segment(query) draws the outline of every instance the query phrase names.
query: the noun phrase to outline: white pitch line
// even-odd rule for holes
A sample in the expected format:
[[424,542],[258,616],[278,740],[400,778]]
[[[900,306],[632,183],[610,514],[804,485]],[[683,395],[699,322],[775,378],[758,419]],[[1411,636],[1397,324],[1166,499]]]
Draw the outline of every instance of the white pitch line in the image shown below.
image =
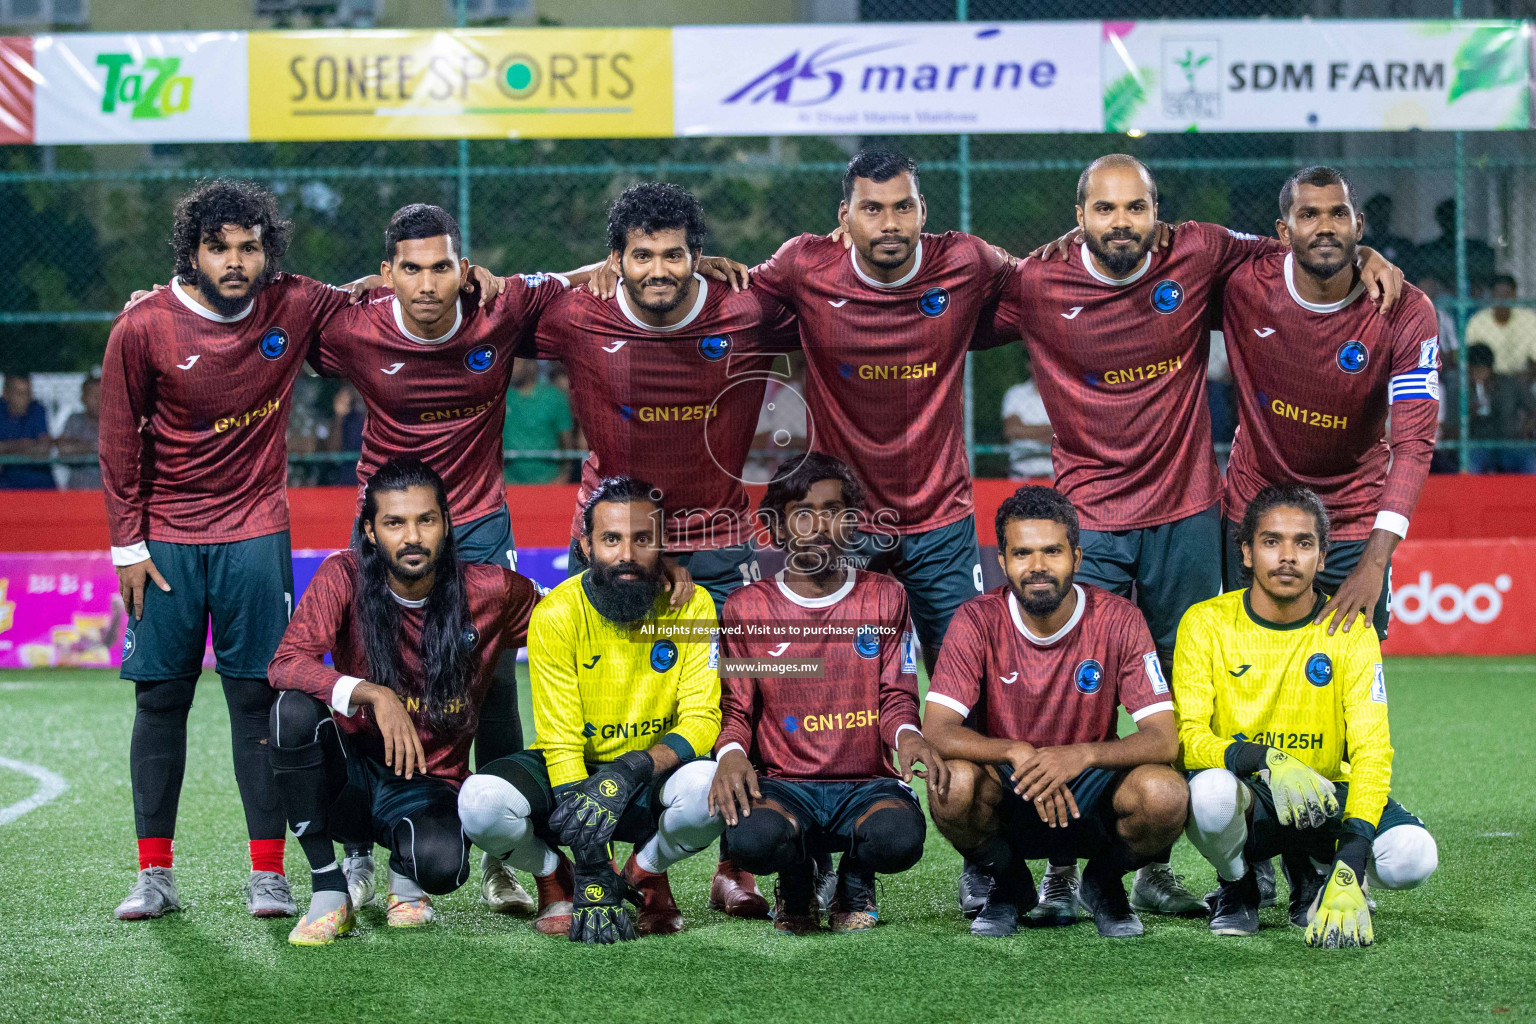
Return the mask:
[[5,825],[31,811],[52,801],[68,789],[68,784],[64,778],[49,770],[33,764],[0,756],[0,768],[7,768],[31,776],[39,782],[39,788],[30,796],[20,801],[0,809],[0,825]]

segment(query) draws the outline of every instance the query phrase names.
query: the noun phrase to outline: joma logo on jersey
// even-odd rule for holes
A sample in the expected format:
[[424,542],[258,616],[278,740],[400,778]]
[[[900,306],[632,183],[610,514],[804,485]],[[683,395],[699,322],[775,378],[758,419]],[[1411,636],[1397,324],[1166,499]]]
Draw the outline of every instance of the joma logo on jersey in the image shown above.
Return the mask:
[[627,420],[637,420],[647,423],[685,422],[716,418],[719,414],[718,405],[695,404],[693,405],[678,405],[620,406],[621,415]]
[[1148,380],[1174,372],[1182,368],[1182,357],[1176,357],[1170,360],[1164,360],[1156,363],[1120,370],[1108,370],[1103,375],[1103,384],[1109,385],[1135,383]]
[[604,740],[627,739],[632,737],[661,736],[670,731],[676,724],[676,716],[665,716],[641,721],[607,724],[599,726],[589,722],[584,724],[583,735],[588,739],[599,737]]
[[280,407],[280,399],[273,398],[264,405],[248,412],[234,417],[221,417],[214,423],[214,433],[221,433],[237,428],[247,426],[276,412]]
[[424,411],[419,416],[420,421],[426,423],[468,418],[478,415],[488,410],[493,405],[491,400],[472,407],[456,408]]
[[913,364],[844,364],[844,377],[856,374],[860,380],[914,380],[935,377],[937,372],[936,362]]
[[800,728],[808,732],[833,731],[878,726],[878,709],[871,709],[831,714],[809,715],[802,716],[799,721]]
[[158,119],[189,111],[192,99],[193,79],[189,76],[176,74],[182,59],[178,57],[148,57],[137,67],[134,55],[129,53],[103,53],[97,55],[96,64],[106,69],[106,78],[102,88],[101,113],[113,114],[126,109],[131,120]]
[[1287,403],[1279,399],[1274,399],[1269,402],[1269,410],[1276,415],[1294,420],[1308,426],[1342,430],[1347,429],[1348,417],[1310,410]]

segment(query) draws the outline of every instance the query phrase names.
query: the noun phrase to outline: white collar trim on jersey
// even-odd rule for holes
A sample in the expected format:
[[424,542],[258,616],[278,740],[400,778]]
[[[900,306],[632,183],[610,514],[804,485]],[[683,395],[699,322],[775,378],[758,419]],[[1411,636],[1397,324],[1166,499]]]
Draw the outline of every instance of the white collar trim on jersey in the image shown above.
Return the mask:
[[1140,267],[1125,278],[1115,278],[1102,273],[1093,262],[1091,254],[1085,241],[1080,247],[1081,260],[1088,273],[1096,280],[1104,284],[1116,287],[1123,287],[1134,283],[1142,278],[1149,271],[1151,262],[1151,252],[1144,255]]
[[404,607],[415,609],[424,608],[428,599],[408,600],[400,596],[390,588],[389,593],[396,603]]
[[409,339],[421,345],[432,346],[445,344],[457,334],[462,324],[462,303],[455,296],[455,320],[451,329],[441,337],[436,339],[426,339],[413,334],[404,324],[401,304],[398,296],[392,299],[392,309],[395,323],[399,331]]
[[922,261],[922,242],[920,237],[915,250],[913,266],[909,272],[898,280],[890,282],[882,282],[868,276],[860,267],[854,248],[849,248],[850,258],[855,273],[865,284],[878,289],[894,289],[907,284],[914,279],[920,269]]
[[1307,301],[1299,296],[1294,283],[1294,253],[1288,253],[1284,260],[1284,278],[1286,287],[1292,299],[1303,308],[1312,312],[1325,314],[1340,311],[1356,301],[1366,288],[1364,280],[1357,281],[1355,286],[1344,299],[1334,303],[1320,304]]
[[171,289],[178,300],[191,311],[204,318],[213,322],[226,324],[237,322],[248,316],[254,307],[254,299],[241,311],[235,315],[226,316],[213,312],[189,296],[185,291],[179,280],[172,279]]
[[1008,595],[1009,610],[1016,628],[1032,644],[1043,647],[1053,645],[1072,631],[1080,622],[1086,607],[1086,597],[1080,585],[1074,583],[1073,587],[1076,594],[1076,606],[1068,622],[1055,633],[1048,637],[1041,638],[1032,633],[1026,626],[1022,618],[1019,605],[1016,596],[1010,587]]
[[694,306],[684,318],[674,325],[659,327],[645,323],[634,314],[627,303],[625,290],[621,281],[618,287],[616,295],[619,307],[625,316],[631,323],[645,331],[655,333],[667,333],[681,330],[693,322],[703,310],[707,296],[708,281],[696,272],[693,278],[699,283]]
[[780,570],[774,577],[782,595],[795,604],[807,608],[825,608],[835,605],[850,593],[855,583],[856,573],[854,568],[848,567],[846,581],[837,591],[819,598],[807,598],[793,592],[786,584],[784,578],[784,570]]

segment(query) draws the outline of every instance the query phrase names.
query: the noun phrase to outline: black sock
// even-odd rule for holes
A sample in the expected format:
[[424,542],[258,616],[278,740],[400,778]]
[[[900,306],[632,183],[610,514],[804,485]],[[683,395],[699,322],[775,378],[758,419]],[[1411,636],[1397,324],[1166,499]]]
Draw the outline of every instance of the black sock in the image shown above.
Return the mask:
[[234,771],[245,815],[249,839],[282,839],[286,835],[284,816],[274,782],[268,748],[270,709],[275,695],[265,678],[220,677],[230,714]]
[[326,788],[323,743],[316,741],[298,746],[275,746],[271,748],[271,765],[276,787],[287,813],[289,824],[295,834],[312,870],[326,867],[335,861],[334,845],[328,830]]
[[130,768],[137,837],[174,837],[179,800],[186,764],[187,716],[193,701],[196,679],[194,675],[188,678],[135,683],[136,707],[130,749]]
[[329,891],[343,893],[347,893],[347,882],[344,874],[334,861],[323,870],[312,870],[311,875],[313,892]]

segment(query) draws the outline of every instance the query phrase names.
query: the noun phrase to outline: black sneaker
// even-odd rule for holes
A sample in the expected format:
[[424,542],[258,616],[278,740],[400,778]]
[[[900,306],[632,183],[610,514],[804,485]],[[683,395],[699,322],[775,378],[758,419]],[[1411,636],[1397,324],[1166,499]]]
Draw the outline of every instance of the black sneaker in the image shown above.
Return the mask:
[[1037,905],[1028,913],[1029,923],[1036,927],[1070,926],[1078,920],[1078,907],[1077,894],[1081,877],[1077,867],[1073,865],[1069,870],[1060,871],[1053,867],[1047,871],[1040,884],[1037,895]]
[[1209,925],[1211,932],[1218,935],[1243,936],[1256,934],[1259,928],[1260,893],[1256,869],[1251,865],[1242,878],[1236,881],[1218,879],[1219,885],[1215,893]]
[[1282,855],[1281,864],[1289,889],[1288,914],[1291,924],[1299,928],[1306,928],[1310,922],[1311,910],[1318,894],[1326,885],[1327,875],[1319,871],[1312,865],[1310,857],[1303,854],[1298,856]]
[[962,915],[968,918],[975,918],[987,901],[988,896],[994,885],[994,879],[986,869],[966,858],[959,879],[959,904]]
[[836,892],[838,881],[838,874],[834,867],[831,853],[824,850],[812,854],[812,862],[814,866],[816,895],[819,908],[824,914],[829,911]]
[[828,922],[831,931],[841,933],[873,929],[878,922],[878,911],[874,873],[855,863],[845,854],[841,860],[835,880],[835,894],[830,904]]
[[970,929],[972,935],[987,937],[1007,937],[1017,932],[1021,915],[1026,914],[1035,906],[1037,899],[1033,878],[1026,863],[1019,859],[1000,879],[982,873],[991,883],[987,895],[975,916]]
[[791,869],[780,873],[776,879],[774,908],[772,913],[774,930],[788,935],[799,936],[814,933],[820,929],[820,912],[816,901],[815,866],[808,860]]
[[1252,864],[1252,869],[1256,876],[1259,895],[1259,905],[1261,909],[1272,907],[1277,904],[1277,892],[1275,867],[1273,859],[1263,859]]
[[1136,937],[1143,934],[1143,925],[1131,906],[1124,887],[1123,873],[1097,868],[1091,861],[1085,870],[1078,892],[1079,902],[1091,913],[1100,936],[1109,938]]

